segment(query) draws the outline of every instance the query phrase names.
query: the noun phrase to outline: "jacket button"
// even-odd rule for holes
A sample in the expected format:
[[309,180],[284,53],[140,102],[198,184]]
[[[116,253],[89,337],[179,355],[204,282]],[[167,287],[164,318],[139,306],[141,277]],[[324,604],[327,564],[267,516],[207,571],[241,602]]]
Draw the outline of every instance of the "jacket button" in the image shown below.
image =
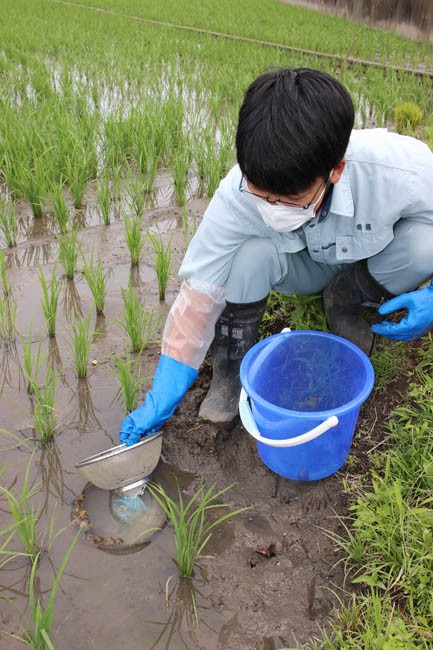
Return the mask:
[[341,249],[343,253],[344,253],[348,252],[348,248],[344,246],[345,247],[341,247],[343,248]]

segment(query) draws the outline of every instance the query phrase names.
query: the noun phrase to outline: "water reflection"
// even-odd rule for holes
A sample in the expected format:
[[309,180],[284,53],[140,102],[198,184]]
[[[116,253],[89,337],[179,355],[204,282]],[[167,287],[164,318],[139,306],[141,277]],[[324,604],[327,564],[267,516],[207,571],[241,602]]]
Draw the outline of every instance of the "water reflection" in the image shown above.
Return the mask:
[[[207,647],[206,643],[200,643],[200,629],[203,625],[215,635],[216,631],[210,627],[202,617],[202,611],[212,609],[210,602],[206,607],[203,603],[209,600],[198,589],[189,578],[173,577],[176,584],[168,595],[166,604],[171,610],[168,620],[164,622],[158,621],[146,621],[157,626],[161,626],[161,630],[153,644],[148,650],[168,650],[172,647],[178,647],[179,640],[186,649],[193,647],[197,650],[205,650]],[[166,592],[169,586],[169,581],[166,582]],[[172,646],[173,641],[176,645]]]
[[79,432],[82,433],[90,431],[101,430],[102,426],[97,414],[98,412],[94,404],[92,397],[92,390],[88,378],[77,379],[76,391],[77,409],[74,420],[78,425]]
[[83,312],[81,304],[81,298],[75,283],[74,280],[69,280],[65,277],[64,280],[62,296],[62,300],[61,302],[65,316],[69,322],[83,316]]
[[9,269],[26,267],[30,267],[47,264],[57,259],[58,251],[58,242],[48,241],[47,242],[35,244],[30,244],[22,248],[18,247],[6,255],[7,267]]
[[49,500],[51,495],[56,500],[60,499],[62,503],[66,503],[65,496],[66,489],[73,498],[74,494],[72,489],[68,488],[65,482],[65,474],[69,474],[73,476],[73,472],[67,472],[63,469],[60,458],[60,452],[54,439],[50,444],[43,446],[40,451],[38,464],[39,468],[39,474],[41,479],[43,495],[43,500],[41,506],[41,513],[47,513],[49,509]]

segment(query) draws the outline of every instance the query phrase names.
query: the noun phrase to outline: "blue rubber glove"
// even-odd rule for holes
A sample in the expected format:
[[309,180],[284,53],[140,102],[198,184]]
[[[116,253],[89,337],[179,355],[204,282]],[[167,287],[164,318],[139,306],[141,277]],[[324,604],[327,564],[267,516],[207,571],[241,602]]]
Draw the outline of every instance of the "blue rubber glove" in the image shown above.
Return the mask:
[[121,426],[120,437],[120,442],[129,446],[138,442],[143,436],[157,432],[172,415],[198,374],[197,370],[182,363],[162,353],[155,373],[151,390],[147,393],[144,404],[125,417]]
[[378,310],[381,315],[386,315],[400,309],[406,309],[408,313],[398,323],[384,321],[371,327],[372,331],[387,338],[397,340],[414,340],[418,339],[430,330],[433,326],[433,284],[415,291],[399,295],[380,306]]

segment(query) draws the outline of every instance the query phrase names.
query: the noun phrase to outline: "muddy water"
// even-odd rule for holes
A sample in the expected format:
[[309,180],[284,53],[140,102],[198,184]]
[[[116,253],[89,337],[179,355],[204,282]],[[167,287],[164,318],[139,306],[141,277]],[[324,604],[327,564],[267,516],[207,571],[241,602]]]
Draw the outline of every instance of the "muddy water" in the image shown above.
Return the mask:
[[[90,648],[97,650],[205,649],[210,650],[275,650],[285,646],[301,647],[327,623],[344,585],[334,546],[323,530],[340,531],[335,512],[345,512],[340,475],[312,484],[298,484],[275,476],[260,462],[254,444],[239,424],[228,434],[197,419],[198,406],[209,382],[206,367],[165,430],[162,455],[157,474],[162,484],[173,492],[177,479],[186,496],[198,487],[201,479],[220,488],[236,483],[226,496],[233,506],[250,508],[216,530],[206,550],[209,556],[198,565],[193,581],[177,579],[173,535],[169,525],[155,535],[150,544],[135,553],[117,556],[97,549],[81,534],[72,554],[56,600],[54,646],[59,649]],[[58,425],[54,444],[42,449],[35,443],[1,452],[1,463],[7,465],[1,483],[18,491],[32,449],[35,454],[30,478],[39,491],[32,501],[41,511],[39,529],[45,547],[39,570],[41,592],[49,592],[54,573],[78,529],[70,524],[72,505],[87,483],[74,467],[77,461],[117,444],[119,427],[123,417],[116,380],[109,371],[112,353],[122,354],[129,341],[116,320],[122,318],[123,304],[119,290],[131,281],[147,304],[166,313],[179,285],[174,273],[164,306],[159,303],[151,248],[146,244],[139,270],[131,271],[120,218],[102,227],[88,206],[88,220],[79,237],[85,254],[102,255],[104,267],[113,269],[103,318],[93,320],[96,330],[87,379],[76,379],[70,347],[71,321],[76,313],[87,314],[92,304],[90,292],[79,270],[73,282],[61,278],[61,267],[56,268],[62,287],[56,340],[47,340],[40,308],[39,263],[48,278],[57,254],[57,238],[48,219],[28,228],[17,248],[7,252],[9,276],[18,306],[17,327],[25,339],[32,321],[35,346],[40,338],[58,372],[56,402]],[[0,381],[0,427],[27,439],[32,438],[31,406],[21,371],[22,354],[19,339],[1,350]],[[25,607],[29,572],[27,562],[21,559],[0,573],[0,595],[12,600],[0,602],[0,628],[12,633],[20,631],[20,618],[14,606]],[[182,256],[184,247],[180,208],[165,206],[148,211],[142,228],[159,227],[173,238],[175,271]],[[149,378],[142,392],[150,385],[160,346],[156,342],[144,353],[143,374]],[[47,530],[54,515],[56,532],[64,529],[56,538],[49,552]],[[198,200],[188,202],[191,217],[201,215],[205,202]],[[21,645],[2,634],[0,647],[13,650]],[[5,500],[0,501],[0,528],[9,522]],[[24,209],[21,222],[32,223]],[[1,447],[8,447],[8,438],[1,436]]]

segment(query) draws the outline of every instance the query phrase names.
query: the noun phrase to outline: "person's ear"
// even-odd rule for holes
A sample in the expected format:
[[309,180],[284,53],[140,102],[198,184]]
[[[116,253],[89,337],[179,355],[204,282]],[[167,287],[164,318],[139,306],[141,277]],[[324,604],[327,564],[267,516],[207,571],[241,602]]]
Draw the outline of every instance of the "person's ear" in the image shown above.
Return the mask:
[[329,179],[331,183],[335,184],[336,183],[338,182],[342,174],[346,164],[346,160],[344,157],[333,169]]

